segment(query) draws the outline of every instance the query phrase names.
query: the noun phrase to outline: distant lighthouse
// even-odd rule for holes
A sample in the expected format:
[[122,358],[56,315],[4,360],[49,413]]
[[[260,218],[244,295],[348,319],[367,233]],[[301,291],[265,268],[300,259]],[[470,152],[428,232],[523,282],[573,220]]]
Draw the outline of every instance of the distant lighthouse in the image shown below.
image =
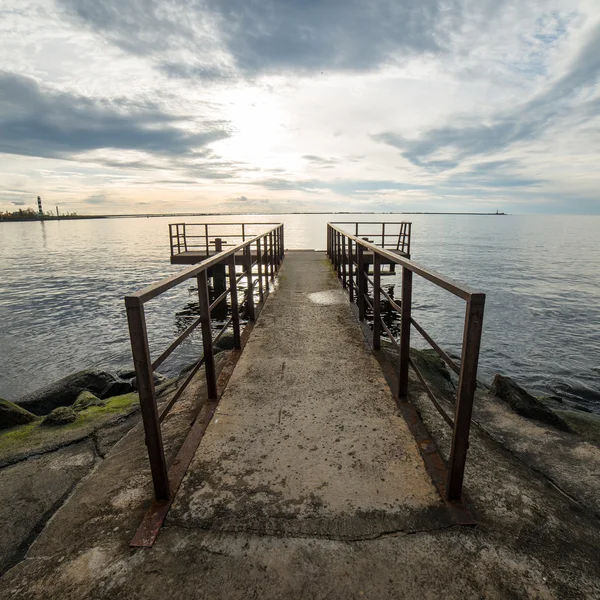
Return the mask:
[[41,197],[39,196],[37,197],[38,211],[38,215],[41,219],[43,217],[43,213]]

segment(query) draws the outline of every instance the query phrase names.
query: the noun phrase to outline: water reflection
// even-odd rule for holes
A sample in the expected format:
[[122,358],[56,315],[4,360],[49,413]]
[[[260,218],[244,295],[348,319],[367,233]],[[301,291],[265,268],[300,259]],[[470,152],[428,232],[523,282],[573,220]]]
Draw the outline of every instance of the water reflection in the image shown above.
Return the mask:
[[[457,280],[486,291],[487,297],[480,365],[481,376],[488,379],[497,371],[509,374],[534,391],[576,399],[584,407],[595,409],[600,405],[599,381],[600,357],[600,245],[597,240],[600,217],[409,215],[387,215],[384,219],[413,221],[412,258]],[[78,369],[94,366],[116,369],[132,362],[123,301],[123,296],[182,269],[169,264],[168,222],[231,222],[231,216],[0,223],[0,353],[3,358],[0,373],[0,397],[14,398]],[[413,294],[413,313],[418,322],[449,352],[460,353],[465,304],[415,276]],[[184,284],[146,305],[152,357],[156,357],[197,315],[197,289]],[[340,220],[340,215],[244,215],[245,222],[285,222],[286,247],[325,249],[326,222]],[[164,365],[173,372],[199,356],[201,347],[199,331],[195,331]],[[395,336],[399,334],[399,317],[382,297],[384,319]],[[400,273],[385,278],[385,288],[393,299],[400,296]],[[215,312],[215,328],[222,326],[229,316],[227,306]],[[382,215],[354,215],[343,220],[382,221]],[[415,334],[412,341],[418,346],[421,337]]]

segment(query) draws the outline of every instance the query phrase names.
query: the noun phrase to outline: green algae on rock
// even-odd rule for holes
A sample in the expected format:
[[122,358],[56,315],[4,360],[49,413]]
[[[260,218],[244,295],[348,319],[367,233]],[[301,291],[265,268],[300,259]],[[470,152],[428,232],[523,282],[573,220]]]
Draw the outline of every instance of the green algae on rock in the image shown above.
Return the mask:
[[36,416],[30,412],[14,403],[0,398],[0,429],[6,429],[21,425],[27,424],[33,422],[36,418]]
[[78,396],[75,402],[72,407],[74,411],[79,412],[88,408],[92,406],[104,406],[106,403],[91,392],[84,390]]
[[49,413],[42,421],[42,425],[51,426],[62,426],[74,422],[77,418],[76,412],[70,407],[58,407]]

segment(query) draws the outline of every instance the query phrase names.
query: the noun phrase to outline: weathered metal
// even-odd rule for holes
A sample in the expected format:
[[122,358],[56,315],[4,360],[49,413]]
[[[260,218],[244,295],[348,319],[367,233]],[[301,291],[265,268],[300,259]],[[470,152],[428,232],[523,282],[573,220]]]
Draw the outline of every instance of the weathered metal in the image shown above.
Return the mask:
[[145,439],[149,457],[156,500],[168,500],[170,495],[166,464],[158,415],[157,406],[144,312],[144,306],[127,306],[127,314],[134,366],[135,370],[145,434]]
[[[409,367],[413,368],[432,402],[443,418],[453,429],[447,478],[444,491],[448,501],[454,501],[461,497],[478,363],[482,329],[485,294],[442,275],[409,259],[411,230],[410,223],[402,223],[396,249],[403,248],[407,251],[399,254],[358,236],[360,223],[346,223],[354,226],[354,235],[332,224],[328,224],[327,239],[327,253],[343,284],[346,273],[338,267],[340,250],[355,245],[357,260],[357,294],[352,291],[352,269],[354,264],[351,252],[348,258],[350,274],[346,282],[351,288],[349,297],[352,302],[356,296],[359,320],[364,321],[366,304],[372,309],[374,314],[373,331],[373,348],[379,349],[382,326],[391,341],[399,348],[399,358],[397,384],[397,396],[400,403],[408,400]],[[412,317],[412,285],[414,273],[466,301],[466,310],[463,334],[463,343],[460,367]],[[447,414],[410,356],[410,344],[411,324],[417,330],[451,369],[459,375],[458,392],[454,420]],[[381,286],[381,264],[398,265],[402,266],[402,298],[400,303],[395,302]],[[399,343],[395,338],[381,317],[381,294],[387,299],[393,309],[400,313],[401,326]],[[386,223],[379,223],[382,227],[380,237],[383,244],[389,233],[386,229]],[[373,280],[366,275],[371,256],[374,267]],[[373,304],[367,295],[368,283],[373,287]]]
[[[257,282],[252,282],[252,245],[256,243],[259,273],[261,269],[261,246],[265,248],[264,261],[265,269],[270,268],[274,277],[277,259],[279,265],[283,257],[282,249],[274,256],[272,243],[275,235],[281,241],[283,225],[278,225],[263,233],[244,240],[236,246],[221,251],[171,277],[149,286],[125,298],[134,363],[138,382],[140,402],[157,508],[161,507],[170,498],[171,490],[162,439],[160,424],[191,381],[200,367],[205,365],[208,399],[212,400],[218,398],[218,390],[213,347],[214,342],[221,337],[230,324],[233,329],[235,349],[241,348],[242,333],[240,327],[236,269],[236,254],[244,253],[244,264],[240,278],[247,277],[249,286],[249,310],[253,318],[255,314],[252,291]],[[191,278],[197,278],[200,317],[189,326],[152,362],[149,349],[143,304]],[[157,407],[153,376],[153,371],[167,359],[172,353],[200,324],[202,331],[203,353],[172,397],[163,405],[159,416]],[[223,270],[228,269],[229,286],[210,304],[208,290],[208,271],[216,267]],[[210,312],[230,295],[231,301],[231,316],[213,340]],[[185,248],[186,229],[182,224],[169,226],[169,233],[172,240],[171,247]],[[208,245],[208,225],[203,231]],[[272,252],[266,253],[268,239]],[[220,240],[216,239],[216,249],[221,246]],[[246,233],[244,229],[242,235],[246,239]]]

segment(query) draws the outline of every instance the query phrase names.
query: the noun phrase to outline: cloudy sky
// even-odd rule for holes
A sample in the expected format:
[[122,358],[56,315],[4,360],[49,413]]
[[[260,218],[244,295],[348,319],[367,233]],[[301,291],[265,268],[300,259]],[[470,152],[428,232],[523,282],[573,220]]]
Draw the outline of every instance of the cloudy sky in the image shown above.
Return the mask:
[[501,211],[519,213],[600,213],[600,3],[596,0],[368,0],[0,0],[0,211],[32,206],[40,194],[47,207],[82,213],[233,212],[305,210],[462,211]]

